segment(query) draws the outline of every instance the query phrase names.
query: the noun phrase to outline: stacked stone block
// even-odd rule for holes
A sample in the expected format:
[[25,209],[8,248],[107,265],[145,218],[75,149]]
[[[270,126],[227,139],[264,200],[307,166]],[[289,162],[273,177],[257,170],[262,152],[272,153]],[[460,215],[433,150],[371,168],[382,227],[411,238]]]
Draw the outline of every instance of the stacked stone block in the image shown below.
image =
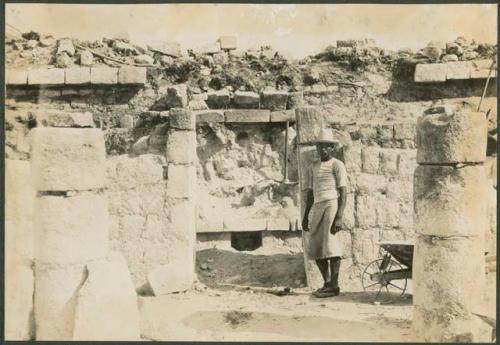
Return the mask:
[[417,124],[418,166],[415,171],[414,182],[414,203],[416,239],[413,264],[414,306],[413,329],[417,338],[422,341],[441,342],[459,342],[484,341],[479,338],[479,319],[471,313],[482,304],[485,268],[484,251],[484,237],[488,227],[487,220],[487,181],[484,166],[486,151],[487,122],[485,114],[463,110],[454,114],[431,114],[420,117]]
[[[97,302],[104,281],[95,275],[95,266],[109,264],[113,269],[109,271],[112,276],[130,280],[127,267],[117,267],[113,260],[108,258],[108,219],[107,200],[104,191],[106,186],[104,138],[100,129],[75,126],[74,116],[67,114],[65,122],[63,114],[57,113],[57,121],[50,121],[52,115],[48,115],[49,123],[55,123],[60,127],[38,127],[33,130],[32,166],[36,193],[34,237],[36,243],[34,252],[35,262],[35,292],[34,296],[36,329],[36,340],[99,340],[99,334],[106,333],[112,338],[125,334],[127,339],[135,339],[139,338],[137,306],[127,309],[127,313],[121,315],[105,308]],[[84,333],[74,334],[75,330],[96,316],[84,312],[80,318],[76,318],[76,311],[92,306],[110,319],[115,318],[129,321],[136,318],[137,324],[129,324],[127,329],[110,328],[102,324],[99,329],[94,329],[94,334]],[[82,297],[82,292],[91,283],[98,287],[86,302]],[[122,291],[129,295],[121,303],[136,299],[133,289],[132,294],[124,286]]]

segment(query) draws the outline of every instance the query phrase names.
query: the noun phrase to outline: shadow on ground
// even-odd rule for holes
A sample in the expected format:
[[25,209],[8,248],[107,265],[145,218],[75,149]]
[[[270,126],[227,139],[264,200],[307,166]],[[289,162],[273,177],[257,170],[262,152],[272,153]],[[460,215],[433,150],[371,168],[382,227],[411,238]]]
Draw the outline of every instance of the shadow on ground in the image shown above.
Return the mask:
[[238,252],[216,249],[207,249],[196,252],[196,270],[199,281],[210,287],[217,288],[224,284],[245,285],[243,286],[261,287],[287,286],[293,288],[304,287],[306,282],[303,254],[254,255],[243,252]]

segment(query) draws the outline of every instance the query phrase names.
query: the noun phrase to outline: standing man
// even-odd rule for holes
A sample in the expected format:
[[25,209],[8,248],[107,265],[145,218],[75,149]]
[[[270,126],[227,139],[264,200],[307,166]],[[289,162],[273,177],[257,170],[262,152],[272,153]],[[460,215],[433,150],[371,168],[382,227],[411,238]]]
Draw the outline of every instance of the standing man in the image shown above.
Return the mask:
[[321,297],[339,296],[340,291],[338,281],[341,258],[343,250],[338,232],[343,228],[343,215],[346,203],[347,187],[347,172],[343,162],[333,157],[335,146],[341,143],[334,138],[331,129],[323,129],[317,141],[315,142],[320,161],[316,162],[307,170],[307,198],[304,217],[302,223],[302,230],[310,232],[309,244],[305,251],[308,258],[315,261],[320,271],[324,281],[323,287],[314,292],[314,296]]

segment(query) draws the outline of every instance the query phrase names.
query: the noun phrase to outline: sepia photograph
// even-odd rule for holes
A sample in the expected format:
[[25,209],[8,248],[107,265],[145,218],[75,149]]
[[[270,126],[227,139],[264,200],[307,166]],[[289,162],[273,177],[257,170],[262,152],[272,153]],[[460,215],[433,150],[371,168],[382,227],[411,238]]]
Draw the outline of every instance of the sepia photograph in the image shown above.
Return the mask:
[[7,341],[119,341],[496,343],[497,305],[497,102],[498,4],[494,2],[397,4],[308,3],[5,3],[4,76],[4,303],[3,338]]

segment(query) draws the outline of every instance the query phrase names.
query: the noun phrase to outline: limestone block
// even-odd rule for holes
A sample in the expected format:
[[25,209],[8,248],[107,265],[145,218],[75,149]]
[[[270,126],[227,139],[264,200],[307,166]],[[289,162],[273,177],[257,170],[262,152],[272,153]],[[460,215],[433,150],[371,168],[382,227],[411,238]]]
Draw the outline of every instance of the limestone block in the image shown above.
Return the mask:
[[224,231],[233,231],[237,232],[242,231],[259,231],[266,230],[267,224],[266,219],[258,218],[245,218],[247,219],[225,217],[223,221]]
[[118,71],[118,84],[146,84],[146,79],[147,69],[144,67],[121,67]]
[[52,191],[85,190],[104,188],[106,184],[105,175],[105,147],[103,135],[101,129],[87,128],[77,129],[55,128],[36,128],[32,130],[33,134],[32,167],[34,172],[35,188],[39,191]]
[[166,161],[163,156],[152,154],[146,154],[136,157],[130,157],[127,155],[113,156],[106,160],[105,164],[106,164],[107,175],[109,178],[108,190],[122,190],[133,189],[139,185],[157,185],[163,181],[164,167],[166,165]]
[[346,206],[344,210],[344,226],[348,229],[354,229],[355,227],[355,214],[356,210],[355,205],[355,196],[352,192],[347,195]]
[[191,110],[197,111],[198,110],[207,110],[209,109],[207,105],[204,100],[193,100],[189,101],[187,108]]
[[280,218],[272,217],[268,219],[267,220],[266,229],[269,231],[278,231],[291,230],[296,227],[294,223],[293,226],[291,222],[289,219],[285,218]]
[[417,150],[405,150],[399,152],[398,159],[398,172],[401,177],[409,177],[413,178],[414,171],[417,165],[416,160]]
[[270,121],[270,110],[246,109],[242,109],[240,110],[231,110],[225,111],[225,122],[240,122],[259,123],[263,122],[266,123]]
[[6,259],[15,257],[17,258],[32,259],[34,243],[33,234],[33,226],[32,222],[33,218],[35,193],[29,161],[25,161],[6,159],[5,164],[5,248]]
[[446,77],[447,80],[468,79],[471,77],[471,63],[467,61],[459,61],[455,62],[447,62],[446,65],[447,72]]
[[363,147],[361,152],[362,164],[362,170],[363,172],[376,174],[377,173],[379,169],[380,153],[380,149],[376,147],[370,147],[372,146],[368,147]]
[[260,95],[254,92],[244,91],[236,91],[234,94],[234,103],[237,108],[250,109],[258,109],[260,104]]
[[17,70],[13,70],[9,68],[6,68],[6,85],[27,85],[28,81],[28,71]]
[[387,149],[384,149],[380,150],[380,158],[379,165],[380,172],[386,175],[394,175],[398,173],[398,150]]
[[[380,227],[399,227],[401,222],[400,219],[401,215],[400,214],[400,208],[398,202],[387,199],[383,201],[383,203],[376,209],[377,219],[377,225]],[[379,207],[382,205],[384,207]]]
[[223,50],[233,50],[237,48],[237,40],[236,36],[221,36],[218,41],[219,41],[220,47]]
[[398,225],[400,228],[410,230],[409,233],[407,230],[406,235],[411,235],[415,233],[414,228],[414,207],[413,203],[409,202],[401,202],[399,206],[399,225]]
[[57,54],[63,53],[64,52],[68,54],[69,56],[73,56],[75,52],[75,48],[73,44],[72,39],[68,38],[65,38],[58,40],[58,45]]
[[287,103],[287,109],[295,109],[295,108],[303,106],[304,100],[304,96],[302,91],[298,91],[294,92],[289,92]]
[[212,109],[223,109],[228,107],[231,101],[231,97],[229,91],[225,89],[218,91],[213,91],[208,93],[206,102],[208,106]]
[[104,194],[82,193],[71,197],[52,196],[48,195],[37,197],[35,201],[35,224],[36,228],[35,235],[35,257],[38,262],[49,264],[70,264],[83,263],[88,260],[105,257],[108,250],[108,217],[107,200]]
[[202,46],[195,49],[193,50],[198,54],[215,54],[220,52],[221,50],[221,48],[219,42],[215,43],[206,44]]
[[168,178],[167,193],[170,197],[179,198],[188,198],[193,197],[196,186],[196,166],[169,164],[168,169]]
[[140,138],[132,145],[132,149],[131,149],[134,154],[139,155],[147,153],[148,149],[148,143],[150,136],[144,136]]
[[33,69],[28,72],[28,85],[57,85],[64,84],[65,74],[63,69],[50,69],[44,68],[46,69]]
[[357,172],[361,171],[362,166],[362,162],[361,155],[362,147],[358,145],[349,145],[351,146],[344,147],[344,161],[346,169],[349,172]]
[[386,188],[387,188],[387,184],[385,176],[381,175],[370,174],[364,173],[360,173],[356,175],[356,190],[358,194],[363,195],[370,195],[376,193],[385,192]]
[[182,108],[186,107],[188,103],[187,88],[187,84],[181,84],[168,87],[166,91],[167,91],[166,95],[162,97],[162,101],[168,109],[173,108]]
[[166,55],[176,58],[181,56],[181,48],[179,43],[173,42],[155,41],[151,41],[153,42],[149,42],[147,46],[150,50]]
[[105,84],[109,85],[118,83],[118,70],[117,68],[105,67],[92,67],[91,70],[91,84]]
[[101,341],[140,340],[140,320],[137,297],[127,264],[121,253],[114,252],[105,260],[94,261],[86,265],[88,276],[82,287],[78,290],[73,335],[72,340],[92,341]]
[[95,127],[92,113],[88,112],[72,112],[53,110],[48,110],[46,111],[37,113],[36,116],[38,126],[47,127],[74,127],[78,128],[87,127]]
[[402,140],[406,139],[411,140],[415,140],[416,128],[416,124],[412,122],[413,123],[398,123],[394,125],[394,139],[398,140]]
[[223,222],[221,218],[215,219],[201,219],[197,218],[196,223],[196,232],[199,233],[218,232],[222,232],[223,230]]
[[392,180],[387,183],[386,196],[389,199],[397,201],[401,200],[408,201],[408,202],[413,200],[413,180],[404,180],[398,179],[396,180]]
[[177,129],[184,130],[195,130],[196,126],[196,117],[194,112],[186,109],[176,108],[172,108],[169,112],[170,127]]
[[261,98],[261,104],[262,108],[266,109],[275,110],[287,110],[288,92],[284,91],[274,90],[263,90],[260,96]]
[[61,268],[49,268],[37,264],[35,270],[35,283],[36,287],[34,295],[34,306],[36,326],[36,340],[72,340],[73,334],[77,296],[78,291],[87,279],[87,275],[84,266],[68,266]]
[[125,114],[120,117],[120,128],[130,129],[134,127],[134,120],[133,116],[128,114]]
[[167,162],[177,164],[192,164],[197,161],[196,150],[196,133],[193,131],[184,131],[170,130],[168,136],[167,141],[167,145],[166,154]]
[[414,82],[442,82],[446,81],[447,68],[445,63],[434,63],[432,64],[417,64],[415,70]]
[[33,311],[34,275],[33,271],[29,264],[25,262],[10,260],[6,260],[5,265],[5,318],[5,340],[13,341],[18,340],[34,340],[35,334]]
[[417,125],[417,148],[418,146],[417,159],[417,163],[452,163],[475,162],[484,162],[486,156],[487,134],[487,120],[483,113],[463,110],[452,115],[440,114],[434,114],[424,115],[418,118]]
[[86,67],[77,67],[73,68],[66,68],[65,71],[65,84],[69,85],[80,84],[85,84],[90,83],[90,68]]
[[[492,60],[475,60],[470,62],[471,64],[471,78],[477,79],[478,78],[487,78],[490,72],[489,72],[492,64]],[[496,65],[495,65],[491,73],[491,78],[493,78],[497,76],[497,69]]]
[[413,302],[414,306],[413,323],[413,329],[419,341],[438,342],[475,341],[479,340],[474,336],[475,317],[471,313],[474,307],[478,305],[483,295],[478,291],[483,291],[484,281],[484,268],[485,264],[483,244],[479,237],[473,238],[456,238],[432,241],[428,236],[419,236],[415,244],[413,270]]
[[380,206],[382,201],[380,197],[371,196],[367,195],[356,195],[356,226],[364,228],[377,226],[377,210]]
[[275,111],[271,112],[270,117],[270,121],[273,122],[284,122],[288,121],[291,122],[295,122],[296,119],[294,110],[284,110],[280,111]]
[[199,123],[219,123],[224,122],[224,111],[220,110],[204,110],[200,111],[194,111],[194,114],[196,118],[196,122]]
[[457,168],[450,166],[430,166],[418,166],[415,171],[414,184],[415,216],[415,232],[422,234],[445,236],[479,236],[487,227],[487,190],[488,186],[483,165],[468,166]]
[[378,257],[378,248],[377,243],[379,240],[379,231],[352,231],[352,253],[354,262],[361,264],[366,264],[372,261]]
[[193,272],[185,268],[185,263],[181,262],[173,262],[168,264],[154,267],[147,275],[148,282],[153,291],[155,296],[159,296],[171,293],[189,290],[193,286],[195,278]]
[[308,144],[316,139],[322,129],[325,127],[326,123],[324,118],[321,113],[317,108],[313,107],[302,107],[295,110],[298,126],[298,139],[300,144]]

